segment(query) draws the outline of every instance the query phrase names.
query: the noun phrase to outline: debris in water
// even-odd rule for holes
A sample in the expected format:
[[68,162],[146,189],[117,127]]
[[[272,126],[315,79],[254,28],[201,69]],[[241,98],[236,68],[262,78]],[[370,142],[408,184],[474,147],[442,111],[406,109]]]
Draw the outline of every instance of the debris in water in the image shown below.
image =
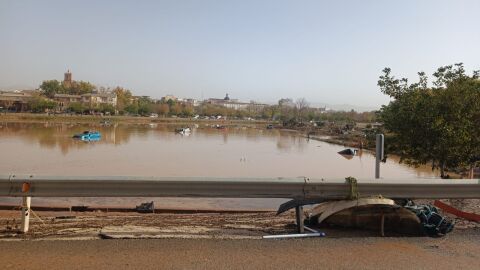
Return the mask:
[[356,154],[357,152],[357,150],[354,150],[349,148],[338,152],[339,154],[344,155],[352,155],[352,156]]

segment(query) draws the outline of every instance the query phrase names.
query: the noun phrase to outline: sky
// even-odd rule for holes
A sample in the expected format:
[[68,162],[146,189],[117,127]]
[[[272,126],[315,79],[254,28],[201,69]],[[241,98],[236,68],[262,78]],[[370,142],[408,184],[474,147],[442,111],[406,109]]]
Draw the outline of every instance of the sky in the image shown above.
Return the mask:
[[273,103],[282,98],[304,98],[312,104],[350,104],[366,108],[376,108],[389,102],[389,98],[380,92],[377,82],[383,68],[390,67],[395,75],[416,81],[416,72],[423,71],[430,75],[440,66],[463,62],[469,73],[480,68],[480,0],[425,1],[319,1],[263,1],[259,0],[223,1],[196,0],[146,1],[48,1],[0,0],[0,89],[37,88],[43,80],[53,79],[62,80],[64,71],[72,70],[74,80],[89,81],[99,86],[111,87],[120,86],[130,89],[137,95],[148,95],[157,99],[169,93],[179,97],[208,98],[222,98],[227,93],[240,100]]

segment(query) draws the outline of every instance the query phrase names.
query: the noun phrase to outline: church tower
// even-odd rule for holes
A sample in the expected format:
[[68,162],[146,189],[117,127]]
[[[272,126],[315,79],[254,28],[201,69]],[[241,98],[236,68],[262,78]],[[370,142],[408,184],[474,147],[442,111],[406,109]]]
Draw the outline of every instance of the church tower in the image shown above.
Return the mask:
[[69,69],[65,74],[64,72],[64,79],[63,84],[67,87],[71,87],[72,83],[72,74]]

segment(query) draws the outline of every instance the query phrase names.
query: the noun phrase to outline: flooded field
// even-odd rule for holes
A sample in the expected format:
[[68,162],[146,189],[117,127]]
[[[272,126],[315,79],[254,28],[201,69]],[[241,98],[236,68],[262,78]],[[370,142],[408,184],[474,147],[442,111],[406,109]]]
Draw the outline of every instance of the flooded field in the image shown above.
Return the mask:
[[[293,177],[304,176],[312,178],[344,178],[350,176],[358,178],[373,178],[375,157],[365,150],[356,156],[348,158],[337,153],[345,147],[304,138],[293,132],[277,130],[268,130],[263,126],[254,127],[238,126],[219,129],[205,124],[199,125],[190,125],[191,133],[186,135],[175,133],[175,125],[139,124],[117,124],[106,126],[98,124],[82,125],[55,123],[0,123],[0,174],[77,175],[121,175],[144,176],[201,176],[224,177]],[[381,177],[392,178],[436,177],[429,167],[414,168],[398,163],[398,159],[390,157],[382,164]],[[86,130],[98,130],[103,135],[100,141],[87,142],[73,139],[73,135]],[[229,205],[236,205],[237,200],[211,200],[203,199],[200,205],[208,207],[222,201]],[[258,201],[245,200],[243,207],[259,206]],[[117,204],[122,201],[108,199],[108,203]],[[198,201],[194,200],[182,199],[181,202]],[[103,199],[96,199],[97,202],[106,203]]]

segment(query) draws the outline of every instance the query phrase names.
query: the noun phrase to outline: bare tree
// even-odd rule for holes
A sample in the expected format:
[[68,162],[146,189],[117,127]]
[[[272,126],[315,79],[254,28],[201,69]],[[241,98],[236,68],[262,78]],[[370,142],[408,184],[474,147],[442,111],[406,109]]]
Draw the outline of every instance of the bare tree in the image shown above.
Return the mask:
[[304,120],[309,107],[309,105],[305,98],[298,98],[295,105],[297,120]]

